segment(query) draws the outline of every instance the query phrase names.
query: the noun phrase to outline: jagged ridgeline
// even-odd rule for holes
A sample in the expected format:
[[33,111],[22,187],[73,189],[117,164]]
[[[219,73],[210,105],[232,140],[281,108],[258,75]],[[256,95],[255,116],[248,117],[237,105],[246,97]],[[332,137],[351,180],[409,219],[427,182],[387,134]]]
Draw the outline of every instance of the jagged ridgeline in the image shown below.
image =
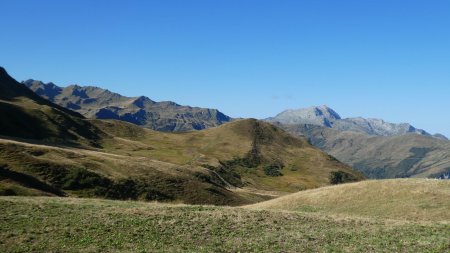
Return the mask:
[[141,126],[155,130],[171,132],[198,130],[217,126],[232,120],[231,118],[216,109],[182,106],[170,101],[156,102],[147,97],[142,96],[138,97],[127,97],[98,87],[88,86],[71,85],[66,87],[60,87],[52,83],[45,83],[30,79],[22,83],[40,96],[63,107],[76,111],[88,118],[103,119],[114,119],[126,121]]
[[407,123],[397,124],[386,122],[380,119],[349,118],[343,119],[333,110],[326,106],[318,106],[295,110],[287,110],[272,118],[267,119],[292,134],[307,137],[310,143],[360,171],[370,178],[401,178],[410,177],[445,178],[446,173],[450,173],[450,142],[445,136],[438,134],[432,135],[424,130],[418,129]]

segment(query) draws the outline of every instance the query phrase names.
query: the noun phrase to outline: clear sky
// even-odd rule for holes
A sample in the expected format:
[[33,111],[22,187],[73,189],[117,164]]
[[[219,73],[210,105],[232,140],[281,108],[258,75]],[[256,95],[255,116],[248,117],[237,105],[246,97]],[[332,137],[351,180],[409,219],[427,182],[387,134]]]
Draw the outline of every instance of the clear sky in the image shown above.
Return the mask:
[[95,85],[129,96],[145,95],[156,101],[169,100],[186,105],[216,108],[231,116],[263,118],[272,116],[285,109],[325,104],[333,108],[344,117],[360,116],[381,118],[395,123],[407,122],[431,132],[440,132],[450,136],[450,1],[446,0],[353,0],[296,0],[292,1],[236,0],[178,0],[119,1],[107,0],[37,1],[1,0],[1,13],[0,64],[19,81],[30,78],[65,86],[70,84]]

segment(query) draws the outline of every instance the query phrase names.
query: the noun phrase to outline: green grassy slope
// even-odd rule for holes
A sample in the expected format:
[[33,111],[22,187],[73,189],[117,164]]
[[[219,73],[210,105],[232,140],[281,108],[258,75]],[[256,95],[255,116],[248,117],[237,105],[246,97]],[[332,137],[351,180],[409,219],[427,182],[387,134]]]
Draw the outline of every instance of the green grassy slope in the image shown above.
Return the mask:
[[[140,128],[124,122],[116,121],[101,121],[95,120],[91,122],[107,133],[121,138],[105,139],[102,144],[108,152],[150,157],[161,161],[186,165],[202,166],[216,171],[231,181],[238,181],[237,185],[272,191],[294,192],[300,190],[322,186],[331,184],[329,179],[331,171],[342,171],[351,175],[358,181],[364,178],[360,173],[355,171],[350,167],[337,161],[325,153],[311,146],[305,139],[295,137],[270,124],[252,119],[238,120],[218,127],[196,132],[174,133],[163,133]],[[264,170],[268,165],[280,164],[282,176],[275,177],[267,175]],[[239,180],[233,180],[229,174],[239,174]]]
[[389,219],[426,221],[437,222],[445,222],[450,220],[450,181],[446,180],[412,179],[392,179],[388,180],[364,181],[355,183],[319,188],[296,193],[268,201],[249,206],[249,208],[282,210],[289,211],[303,211],[344,216],[356,216]]
[[[99,151],[64,147],[53,147],[45,145],[31,144],[6,140],[0,140],[0,195],[35,195],[40,192],[44,195],[78,196],[89,197],[102,197],[116,199],[158,200],[192,203],[205,203],[223,205],[237,205],[259,201],[268,199],[263,197],[246,195],[241,196],[227,189],[222,185],[220,180],[204,168],[193,166],[183,166],[159,161],[144,157],[139,157],[111,154]],[[24,192],[24,188],[30,189]]]
[[284,212],[208,206],[169,205],[153,203],[88,199],[26,197],[0,197],[0,251],[5,252],[194,252],[447,252],[450,246],[449,225],[441,223],[399,222],[390,222],[383,220],[359,219],[355,218],[337,219],[330,216],[299,212]]
[[[324,153],[313,148],[302,139],[292,137],[284,132],[268,124],[252,120],[243,120],[224,125],[220,127],[199,132],[177,133],[162,133],[140,128],[125,122],[113,121],[91,121],[98,129],[102,129],[106,136],[98,143],[104,148],[98,149],[90,149],[67,147],[62,146],[58,147],[5,140],[0,141],[0,162],[6,169],[27,175],[70,196],[107,197],[107,198],[179,201],[187,203],[204,204],[239,205],[263,201],[286,193],[330,184],[329,178],[331,171],[345,171],[359,180],[363,177],[349,167],[338,162]],[[274,163],[279,163],[283,166],[279,171],[283,174],[275,177],[266,174],[264,167]],[[258,163],[248,165],[252,148],[257,149]],[[18,185],[12,187],[2,186],[13,194]],[[260,139],[256,139],[255,128],[259,129]],[[25,185],[6,177],[21,186]],[[23,190],[15,194],[21,195]]]

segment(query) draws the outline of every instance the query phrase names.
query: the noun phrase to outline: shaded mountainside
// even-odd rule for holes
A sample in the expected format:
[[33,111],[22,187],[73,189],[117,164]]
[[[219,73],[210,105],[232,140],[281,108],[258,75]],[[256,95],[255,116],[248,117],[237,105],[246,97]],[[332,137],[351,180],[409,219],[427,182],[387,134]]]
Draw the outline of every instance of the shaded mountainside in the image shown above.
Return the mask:
[[[278,122],[282,124],[292,125],[293,124],[302,124],[300,125],[308,124],[321,126],[341,131],[349,131],[363,133],[376,136],[399,136],[413,133],[426,136],[432,136],[422,129],[418,129],[407,123],[396,124],[387,122],[381,119],[368,119],[359,117],[357,118],[347,118],[343,119],[332,109],[324,105],[322,106],[316,106],[294,110],[287,110],[280,113],[274,117],[265,119],[270,122]],[[436,134],[434,137],[445,140],[447,138],[440,134]]]
[[76,111],[89,118],[104,119],[114,119],[126,121],[144,127],[160,131],[180,131],[199,130],[217,126],[233,120],[216,109],[210,109],[186,106],[182,106],[170,101],[160,102],[153,101],[147,97],[126,97],[98,87],[71,85],[67,87],[60,87],[52,83],[45,83],[31,79],[23,82],[30,89],[40,96],[66,108]]
[[52,103],[40,97],[12,78],[7,73],[3,68],[0,68],[0,114],[2,118],[0,121],[0,136],[6,136],[52,142],[62,143],[74,145],[80,145],[97,146],[102,133],[99,129],[84,119],[82,115]]
[[355,168],[371,178],[421,177],[427,177],[436,178],[450,172],[450,142],[429,136],[414,134],[387,137],[383,136],[374,136],[356,132],[348,131],[340,131],[324,127],[313,125],[278,125],[282,127],[288,132],[306,137],[312,144]]

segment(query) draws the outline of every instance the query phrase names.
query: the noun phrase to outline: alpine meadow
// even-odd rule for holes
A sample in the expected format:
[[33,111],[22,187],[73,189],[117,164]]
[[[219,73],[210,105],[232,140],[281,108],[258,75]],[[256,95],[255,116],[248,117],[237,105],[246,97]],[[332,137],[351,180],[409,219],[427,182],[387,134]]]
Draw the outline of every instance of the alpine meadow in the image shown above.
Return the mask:
[[446,1],[291,1],[255,0],[229,1],[181,0],[159,1],[41,1],[20,0],[2,2],[4,12],[0,17],[5,35],[0,42],[0,238],[0,252],[322,252],[450,252],[450,123],[448,115],[450,88],[450,3]]

